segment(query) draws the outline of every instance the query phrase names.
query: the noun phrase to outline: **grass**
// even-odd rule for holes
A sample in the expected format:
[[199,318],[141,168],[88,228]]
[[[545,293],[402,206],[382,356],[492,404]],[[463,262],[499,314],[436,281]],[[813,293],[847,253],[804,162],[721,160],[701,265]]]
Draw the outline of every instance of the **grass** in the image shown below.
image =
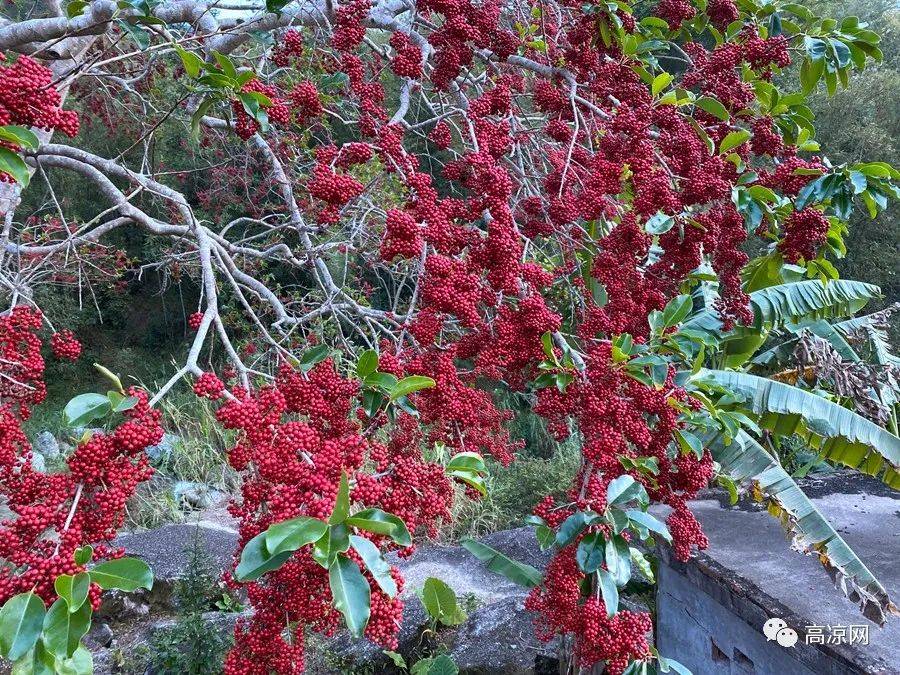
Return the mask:
[[574,443],[557,444],[556,451],[546,458],[521,455],[506,468],[488,459],[489,475],[487,482],[487,495],[476,501],[466,498],[459,488],[455,503],[452,522],[447,524],[441,534],[441,538],[452,541],[465,536],[480,536],[500,530],[523,525],[523,519],[532,512],[533,507],[547,494],[561,496],[570,486],[579,465],[580,455]]
[[[214,408],[208,400],[198,398],[188,387],[174,389],[161,403],[164,429],[173,437],[172,452],[156,465],[159,474],[174,481],[186,481],[199,483],[229,494],[237,494],[240,484],[238,474],[228,465],[226,453],[234,444],[234,433],[222,428],[215,419]],[[127,523],[131,528],[152,528],[173,522],[183,522],[187,515],[166,485],[151,484],[140,490],[129,503]]]

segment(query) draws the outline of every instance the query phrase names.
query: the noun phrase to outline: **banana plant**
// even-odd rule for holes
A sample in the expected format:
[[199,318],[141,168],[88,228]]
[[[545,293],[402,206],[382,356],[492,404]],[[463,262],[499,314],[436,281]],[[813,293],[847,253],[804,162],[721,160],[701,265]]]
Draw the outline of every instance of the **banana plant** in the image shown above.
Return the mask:
[[[853,280],[804,278],[803,269],[787,265],[774,253],[748,269],[744,279],[754,317],[753,324],[725,330],[707,293],[692,292],[695,299],[704,300],[699,310],[691,313],[673,335],[660,337],[681,348],[688,344],[684,337],[703,345],[690,373],[682,372],[682,379],[705,405],[705,411],[693,418],[700,441],[690,445],[709,448],[721,470],[719,475],[736,484],[750,486],[755,494],[767,500],[770,512],[779,518],[800,551],[814,552],[843,594],[859,605],[864,615],[881,625],[896,609],[882,585],[781,466],[770,442],[782,437],[799,437],[825,462],[847,466],[876,477],[895,490],[900,488],[900,441],[894,423],[889,430],[855,412],[851,403],[826,391],[808,389],[777,378],[773,365],[791,360],[794,348],[806,331],[828,342],[844,361],[857,364],[865,360],[850,341],[864,334],[874,363],[894,368],[900,362],[891,352],[887,336],[874,315],[853,318],[871,300],[880,297],[880,288]],[[896,420],[897,387],[893,378],[875,392],[882,404],[892,408],[892,420]]]

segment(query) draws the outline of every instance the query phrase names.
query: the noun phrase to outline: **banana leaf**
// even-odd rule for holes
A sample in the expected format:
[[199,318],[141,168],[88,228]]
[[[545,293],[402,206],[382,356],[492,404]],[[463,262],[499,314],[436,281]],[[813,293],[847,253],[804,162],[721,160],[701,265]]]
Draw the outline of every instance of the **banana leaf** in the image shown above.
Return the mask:
[[839,590],[852,601],[858,604],[864,616],[881,625],[885,624],[887,614],[897,614],[897,609],[891,601],[885,589],[799,487],[793,479],[763,447],[746,432],[740,431],[730,444],[726,445],[722,436],[706,436],[704,443],[725,472],[737,483],[753,483],[769,499],[768,511],[777,517],[792,536],[796,549],[810,553],[815,553]]
[[777,381],[739,372],[703,369],[696,375],[698,379],[712,380],[727,389],[746,398],[749,407],[758,417],[759,425],[781,436],[799,435],[825,459],[842,464],[879,478],[891,488],[900,490],[900,439],[883,428],[856,413],[811,392]]

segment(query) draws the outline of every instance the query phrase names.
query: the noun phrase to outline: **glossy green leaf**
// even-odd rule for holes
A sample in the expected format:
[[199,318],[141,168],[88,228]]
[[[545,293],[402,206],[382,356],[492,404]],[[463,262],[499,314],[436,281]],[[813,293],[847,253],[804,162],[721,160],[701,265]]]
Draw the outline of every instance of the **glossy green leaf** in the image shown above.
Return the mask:
[[430,576],[425,580],[421,594],[421,600],[429,616],[445,625],[458,625],[466,619],[466,615],[459,606],[455,591],[441,580]]
[[719,154],[726,154],[731,150],[739,146],[749,139],[751,134],[748,130],[740,130],[731,132],[724,137],[719,146]]
[[22,126],[9,125],[5,126],[0,126],[0,140],[7,141],[29,150],[37,150],[39,146],[39,139],[31,130]]
[[379,364],[379,358],[377,352],[371,349],[365,351],[360,357],[357,364],[356,371],[358,376],[363,379],[376,372]]
[[64,415],[68,425],[72,427],[84,426],[94,420],[107,416],[111,411],[110,401],[107,396],[95,393],[86,393],[77,396],[70,400],[64,409]]
[[389,536],[398,544],[402,546],[410,546],[412,542],[410,533],[402,519],[394,515],[375,508],[370,508],[356,513],[345,520],[346,525],[377,534]]
[[361,637],[370,616],[370,598],[371,588],[355,562],[343,555],[339,555],[329,568],[329,582],[335,609],[343,615],[348,630],[356,637]]
[[384,558],[378,548],[369,540],[363,537],[355,535],[350,535],[350,545],[360,556],[363,562],[382,591],[390,598],[394,598],[397,593],[397,585],[390,573],[391,567]]
[[587,574],[594,572],[602,566],[605,560],[605,539],[601,533],[597,532],[593,532],[585,535],[580,541],[576,550],[576,561],[580,569]]
[[99,563],[89,570],[91,582],[95,583],[105,590],[116,589],[130,592],[140,588],[151,589],[153,585],[153,577],[152,570],[146,562],[137,558],[127,557]]
[[325,533],[328,528],[328,524],[321,520],[309,517],[298,517],[272,525],[265,531],[265,546],[269,554],[273,556],[286,551],[295,551],[304,546],[318,541]]
[[40,636],[46,611],[43,601],[32,592],[13,595],[0,609],[0,655],[12,661],[17,660],[31,650]]
[[514,582],[525,587],[532,588],[540,584],[542,577],[541,572],[529,565],[514,560],[494,549],[480,542],[466,538],[459,543],[481,561],[486,563],[489,570],[502,575]]
[[85,572],[81,572],[74,575],[63,574],[58,576],[54,583],[54,587],[59,597],[66,601],[68,608],[70,612],[75,612],[83,605],[87,598],[91,582],[89,574]]
[[346,473],[342,471],[340,479],[334,507],[328,521],[329,525],[334,525],[342,523],[348,518],[350,508],[349,483]]
[[84,603],[74,612],[69,612],[68,605],[64,599],[60,598],[51,605],[44,618],[42,638],[47,649],[51,653],[58,659],[68,658],[74,654],[79,645],[81,639],[87,632],[91,626],[92,609],[90,603]]
[[431,377],[414,375],[405,377],[398,381],[390,391],[390,399],[393,401],[420,390],[434,387],[436,383]]

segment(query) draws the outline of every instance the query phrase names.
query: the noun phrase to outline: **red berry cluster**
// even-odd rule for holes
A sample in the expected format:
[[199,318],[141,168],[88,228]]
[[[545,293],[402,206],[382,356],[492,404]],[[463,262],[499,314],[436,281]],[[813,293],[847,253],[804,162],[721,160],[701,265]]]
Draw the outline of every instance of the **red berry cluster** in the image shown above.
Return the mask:
[[[257,106],[266,113],[269,121],[276,124],[285,125],[290,122],[290,109],[285,101],[280,98],[277,89],[273,86],[267,85],[256,79],[252,79],[241,88],[241,93],[260,93],[264,99],[256,101]],[[232,108],[235,120],[235,131],[241,139],[247,140],[260,130],[260,123],[246,111],[245,104],[239,97],[232,101]]]
[[214,373],[208,372],[203,372],[197,379],[193,386],[193,390],[197,396],[209,398],[211,400],[215,400],[221,397],[225,389],[225,385]]
[[[79,119],[76,112],[60,109],[62,98],[55,86],[53,73],[47,68],[28,56],[18,55],[15,61],[6,61],[6,56],[0,52],[0,126],[13,125],[38,128],[49,131],[58,129],[70,137],[77,135],[79,128]],[[14,178],[8,173],[0,171],[0,182],[15,182]],[[0,141],[0,147],[5,147],[19,151],[18,145],[5,141]]]
[[302,56],[303,52],[303,40],[302,35],[299,30],[291,29],[283,34],[279,43],[272,51],[272,61],[279,67],[288,67],[295,60]]
[[316,156],[317,163],[314,168],[312,177],[307,186],[311,196],[325,203],[325,207],[319,210],[317,218],[321,224],[335,223],[339,220],[341,208],[362,193],[364,186],[351,175],[335,172],[332,163],[338,158],[338,149],[333,146],[324,146],[317,149]]
[[24,306],[17,306],[5,314],[0,316],[0,363],[5,377],[0,378],[0,402],[14,411],[21,419],[29,419],[31,407],[42,402],[46,396],[46,386],[43,380],[45,365],[41,352],[41,341],[35,333],[42,327],[42,315],[36,311]]
[[[350,478],[352,502],[361,506],[381,508],[402,518],[412,533],[419,529],[434,533],[440,519],[449,516],[450,485],[442,466],[422,460],[419,445],[409,442],[418,424],[411,415],[401,415],[413,423],[395,430],[386,445],[372,441],[353,413],[360,385],[339,375],[330,359],[304,374],[283,366],[274,385],[251,391],[233,387],[233,397],[218,409],[217,418],[224,427],[238,431],[238,442],[229,452],[229,462],[244,478],[240,497],[229,508],[240,521],[240,547],[271,524],[302,515],[327,519],[333,509],[342,472]],[[226,659],[226,674],[258,675],[298,672],[302,667],[305,630],[332,633],[339,624],[339,616],[333,607],[327,571],[313,561],[308,548],[299,550],[283,566],[246,587],[254,617],[240,622],[235,631],[235,647]],[[385,596],[368,572],[364,573],[371,586],[371,615],[365,636],[387,648],[396,648],[396,633],[403,602]],[[397,547],[386,538],[363,533],[384,548]],[[402,578],[396,568],[390,572],[401,588]],[[378,427],[386,420],[374,420]]]
[[822,211],[814,208],[806,208],[802,210],[795,211],[786,218],[784,224],[784,234],[778,246],[786,261],[795,263],[802,259],[807,261],[815,259],[821,246],[825,243],[829,229],[829,221]]
[[[54,580],[61,574],[74,574],[84,569],[74,562],[74,550],[89,544],[94,546],[94,560],[120,556],[123,552],[110,546],[124,520],[126,503],[140,483],[149,479],[153,472],[142,450],[161,441],[160,412],[149,408],[146,392],[133,388],[126,393],[138,399],[136,405],[124,413],[125,421],[111,431],[95,431],[81,441],[66,461],[67,471],[45,474],[33,469],[31,447],[20,426],[31,404],[38,402],[37,397],[25,399],[17,392],[4,389],[0,394],[0,496],[12,515],[0,522],[0,557],[8,563],[0,572],[0,605],[13,595],[32,589],[48,603],[55,599]],[[12,377],[26,377],[32,386],[38,384],[43,365],[39,358],[40,342],[33,332],[40,327],[40,317],[27,309],[16,309],[0,323],[0,341],[6,357],[25,356],[24,362],[3,358],[4,381]],[[99,606],[100,588],[91,587],[90,600],[95,609]],[[21,345],[19,350],[6,349],[12,344]]]
[[203,312],[198,311],[191,314],[188,318],[187,322],[190,329],[195,331],[199,330],[199,329],[202,324],[204,316]]
[[50,343],[52,351],[57,358],[74,361],[78,359],[82,350],[82,345],[75,337],[71,330],[66,329],[52,334]]
[[[28,56],[20,55],[15,61],[4,65],[0,65],[0,126],[15,125],[40,128],[49,131],[58,129],[72,138],[78,133],[79,123],[77,113],[60,109],[61,96],[53,84],[54,77],[51,71]],[[0,53],[0,60],[5,59],[4,55]]]
[[422,51],[405,32],[397,31],[392,34],[389,42],[395,53],[391,61],[391,67],[394,73],[400,77],[419,78],[422,73]]

